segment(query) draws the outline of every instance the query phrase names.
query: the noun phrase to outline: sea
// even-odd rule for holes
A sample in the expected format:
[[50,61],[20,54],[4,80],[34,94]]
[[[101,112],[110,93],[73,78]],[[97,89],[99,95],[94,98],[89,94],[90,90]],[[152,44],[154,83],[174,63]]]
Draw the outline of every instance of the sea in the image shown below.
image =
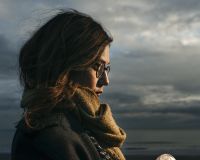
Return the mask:
[[123,149],[126,155],[158,155],[162,154],[167,153],[174,155],[179,155],[196,156],[200,156],[200,129],[133,129],[131,130],[127,130],[127,139],[123,147]]
[[[200,156],[200,129],[189,129],[191,130],[185,129],[172,129],[174,130],[164,129],[128,129],[130,130],[126,130],[127,134],[127,139],[122,148],[123,152],[127,155],[159,155],[165,153],[169,153],[173,155],[181,155],[196,156]],[[9,154],[11,150],[12,139],[14,135],[15,130],[13,129],[1,129],[0,132],[0,153],[7,153]]]

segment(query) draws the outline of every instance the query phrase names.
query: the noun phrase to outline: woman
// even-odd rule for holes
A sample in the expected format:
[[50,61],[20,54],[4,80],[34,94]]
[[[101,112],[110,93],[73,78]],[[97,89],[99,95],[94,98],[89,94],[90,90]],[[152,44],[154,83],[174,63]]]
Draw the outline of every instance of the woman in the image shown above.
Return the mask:
[[107,104],[100,104],[98,96],[103,93],[103,88],[109,84],[108,74],[110,70],[109,47],[112,39],[106,32],[101,25],[89,16],[74,10],[69,10],[58,14],[41,27],[24,45],[20,51],[19,62],[20,80],[24,88],[24,90],[21,102],[21,106],[24,110],[23,116],[16,127],[17,128],[12,145],[12,160],[80,160],[78,159],[91,160],[110,159],[121,160],[125,159],[120,149],[125,139],[126,135],[124,131],[114,122],[110,108]]

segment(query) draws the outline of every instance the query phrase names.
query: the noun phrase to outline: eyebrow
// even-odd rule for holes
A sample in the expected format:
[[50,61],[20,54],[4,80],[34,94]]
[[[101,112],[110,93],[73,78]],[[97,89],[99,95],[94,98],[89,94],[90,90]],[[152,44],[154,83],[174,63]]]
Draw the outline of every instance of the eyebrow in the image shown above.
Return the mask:
[[[99,61],[105,64],[107,63],[103,60],[101,59],[100,59],[99,60]],[[110,62],[108,62],[107,65],[110,65]]]

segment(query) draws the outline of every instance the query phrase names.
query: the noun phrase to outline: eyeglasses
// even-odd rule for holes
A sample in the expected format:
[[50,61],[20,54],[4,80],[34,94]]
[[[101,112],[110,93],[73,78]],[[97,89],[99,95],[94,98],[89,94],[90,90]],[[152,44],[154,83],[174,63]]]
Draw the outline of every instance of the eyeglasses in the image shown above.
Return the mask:
[[96,76],[97,78],[101,78],[105,71],[106,71],[108,75],[110,71],[110,65],[107,65],[103,63],[96,63],[96,65],[95,63],[93,67],[96,71]]

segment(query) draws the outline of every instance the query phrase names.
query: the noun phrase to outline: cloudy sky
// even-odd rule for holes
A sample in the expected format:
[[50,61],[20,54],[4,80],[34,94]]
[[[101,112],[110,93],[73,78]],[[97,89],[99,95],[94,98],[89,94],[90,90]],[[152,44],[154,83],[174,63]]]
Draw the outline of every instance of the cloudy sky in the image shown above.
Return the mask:
[[102,97],[102,102],[107,102],[111,105],[114,115],[121,124],[127,128],[200,128],[200,88],[200,14],[200,0],[112,0],[56,0],[0,0],[0,98],[1,102],[0,107],[0,111],[1,117],[7,117],[6,121],[0,122],[1,128],[12,127],[10,122],[14,121],[20,112],[19,107],[19,102],[21,91],[17,75],[17,58],[20,47],[27,39],[36,28],[40,26],[61,8],[73,8],[91,15],[103,24],[113,35],[114,41],[111,47],[111,66],[110,85],[105,89],[105,93]]

